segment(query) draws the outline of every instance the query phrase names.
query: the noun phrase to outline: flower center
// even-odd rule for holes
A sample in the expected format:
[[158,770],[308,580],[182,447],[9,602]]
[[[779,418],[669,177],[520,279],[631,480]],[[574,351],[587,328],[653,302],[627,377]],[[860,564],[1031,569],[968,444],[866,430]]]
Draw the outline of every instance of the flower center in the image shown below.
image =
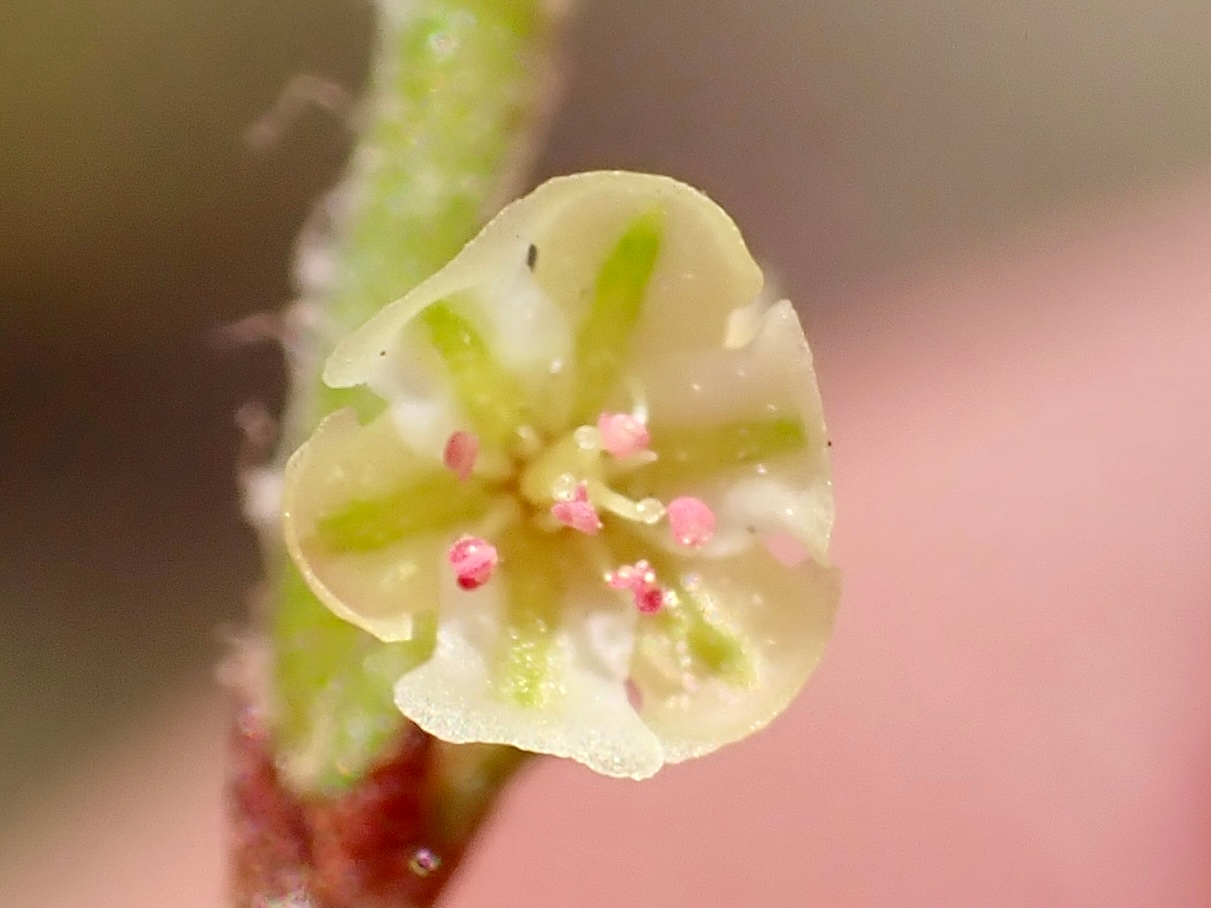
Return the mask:
[[[668,506],[653,496],[636,500],[618,491],[614,484],[632,472],[655,462],[659,456],[649,449],[650,437],[645,420],[638,414],[602,412],[593,425],[580,425],[548,446],[538,446],[530,456],[521,456],[513,478],[524,519],[531,527],[548,534],[569,531],[597,537],[606,526],[603,516],[642,526],[654,526],[667,518],[673,540],[684,547],[699,548],[709,542],[715,527],[715,515],[702,500],[684,495],[673,499]],[[673,597],[669,590],[660,585],[648,562],[641,560],[633,565],[621,564],[604,571],[602,581],[611,588],[629,593],[636,608],[645,615],[658,611]],[[475,435],[461,431],[453,433],[446,446],[445,465],[461,479],[470,477],[478,447]],[[455,543],[448,556],[463,589],[473,589],[488,579],[478,563],[469,566],[465,553],[466,539]],[[477,537],[480,548],[491,544]]]
[[[649,525],[659,522],[665,515],[664,505],[655,498],[631,499],[615,489],[613,482],[654,461],[657,455],[647,450],[647,430],[645,425],[630,415],[602,413],[597,426],[581,425],[542,451],[522,468],[519,485],[521,497],[534,510],[534,518],[540,527],[551,530],[567,527],[594,535],[601,529],[601,512],[632,522]],[[611,433],[621,424],[621,437]]]

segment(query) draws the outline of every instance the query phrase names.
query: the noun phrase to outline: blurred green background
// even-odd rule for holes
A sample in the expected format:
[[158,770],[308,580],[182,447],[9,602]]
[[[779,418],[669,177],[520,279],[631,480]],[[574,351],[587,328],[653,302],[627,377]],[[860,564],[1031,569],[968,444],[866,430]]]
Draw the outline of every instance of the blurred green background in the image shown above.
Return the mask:
[[[210,670],[258,572],[253,541],[240,519],[233,473],[240,439],[231,415],[245,400],[281,404],[279,359],[270,348],[222,349],[213,342],[216,326],[289,301],[291,244],[313,199],[339,173],[349,136],[329,114],[307,111],[269,151],[253,151],[243,137],[293,74],[316,74],[355,89],[364,77],[371,23],[369,6],[357,0],[229,0],[96,2],[7,0],[0,23],[0,686],[0,827],[34,802],[92,743],[116,735],[148,705]],[[699,185],[721,201],[812,322],[827,321],[832,291],[881,273],[921,265],[1075,207],[1125,204],[1171,185],[1211,162],[1211,9],[1204,0],[1139,3],[1134,0],[898,0],[751,0],[747,3],[600,0],[586,3],[573,28],[564,103],[538,167],[541,175],[610,165],[666,172]]]

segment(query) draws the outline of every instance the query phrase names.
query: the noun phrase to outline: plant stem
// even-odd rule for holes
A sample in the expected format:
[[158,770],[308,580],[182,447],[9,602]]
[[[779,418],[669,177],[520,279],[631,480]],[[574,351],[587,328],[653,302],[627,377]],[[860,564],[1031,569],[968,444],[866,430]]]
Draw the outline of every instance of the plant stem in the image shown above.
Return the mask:
[[386,645],[332,616],[307,588],[283,552],[275,496],[285,459],[325,415],[348,405],[370,416],[378,403],[367,393],[329,390],[319,379],[323,361],[339,339],[450,260],[520,184],[542,115],[550,108],[556,26],[561,18],[553,0],[376,0],[377,26],[369,88],[361,110],[362,129],[345,178],[317,207],[299,242],[297,271],[301,295],[287,322],[292,394],[284,415],[280,454],[272,464],[249,475],[249,515],[260,531],[271,583],[265,599],[268,639],[249,649],[268,654],[256,659],[244,653],[233,758],[234,903],[237,908],[278,904],[316,908],[400,908],[432,904],[498,792],[523,761],[514,751],[492,747],[456,748],[433,741],[403,721],[391,700],[392,680],[428,655],[432,637]]

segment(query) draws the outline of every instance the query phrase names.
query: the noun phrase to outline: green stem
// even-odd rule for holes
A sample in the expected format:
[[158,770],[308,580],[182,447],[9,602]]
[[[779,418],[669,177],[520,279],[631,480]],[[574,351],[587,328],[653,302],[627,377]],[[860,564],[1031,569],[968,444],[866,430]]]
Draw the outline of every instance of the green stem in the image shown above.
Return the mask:
[[301,441],[322,417],[343,406],[365,404],[354,393],[327,388],[319,378],[319,366],[335,342],[447,263],[501,205],[520,181],[551,96],[556,18],[549,0],[379,0],[378,29],[368,92],[361,111],[365,123],[346,178],[323,205],[324,235],[317,250],[300,254],[336,259],[330,286],[318,300],[306,300],[318,325],[310,340],[289,425],[291,447]]
[[[324,235],[302,245],[300,273],[327,273],[322,289],[310,288],[303,301],[310,333],[292,346],[295,389],[284,421],[282,462],[326,414],[350,405],[366,416],[377,404],[366,392],[327,389],[319,378],[322,362],[336,341],[450,260],[516,187],[547,97],[556,21],[550,0],[379,0],[377,40],[361,135],[345,180],[321,206]],[[279,530],[266,528],[272,577],[273,708],[275,745],[291,786],[302,792],[329,793],[353,786],[400,731],[402,720],[391,701],[390,672],[397,675],[424,657],[427,647],[415,643],[387,645],[336,619],[314,597],[281,550]]]
[[[405,722],[392,701],[393,680],[429,656],[436,641],[436,620],[419,621],[415,640],[387,645],[335,617],[316,599],[285,553],[278,517],[259,508],[257,519],[270,575],[267,624],[272,668],[267,690],[242,690],[232,763],[233,905],[244,908],[292,898],[301,891],[319,908],[369,904],[414,908],[434,902],[500,790],[525,760],[510,748],[439,745]],[[360,138],[345,178],[320,205],[299,246],[299,276],[304,285],[288,348],[293,385],[285,416],[280,457],[250,480],[277,489],[286,459],[328,413],[350,405],[365,417],[377,406],[366,392],[334,391],[321,383],[322,363],[337,341],[449,261],[516,188],[547,96],[555,27],[554,0],[378,0],[377,36]]]

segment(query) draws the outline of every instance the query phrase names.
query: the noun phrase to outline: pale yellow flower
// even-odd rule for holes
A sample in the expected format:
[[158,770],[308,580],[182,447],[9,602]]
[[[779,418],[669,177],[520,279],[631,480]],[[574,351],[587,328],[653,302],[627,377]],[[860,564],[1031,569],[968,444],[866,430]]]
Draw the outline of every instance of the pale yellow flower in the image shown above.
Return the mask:
[[505,210],[443,270],[385,309],[336,348],[324,376],[332,387],[366,386],[383,400],[382,412],[362,424],[350,410],[332,415],[291,459],[284,482],[284,525],[290,553],[313,591],[333,612],[387,642],[432,636],[432,655],[395,683],[394,700],[404,715],[435,736],[451,742],[492,742],[572,758],[607,775],[644,778],[666,764],[705,754],[761,728],[786,707],[818,663],[839,597],[837,576],[827,563],[833,508],[826,432],[809,349],[790,303],[761,303],[762,276],[728,215],[698,191],[664,177],[605,171],[552,180]]

